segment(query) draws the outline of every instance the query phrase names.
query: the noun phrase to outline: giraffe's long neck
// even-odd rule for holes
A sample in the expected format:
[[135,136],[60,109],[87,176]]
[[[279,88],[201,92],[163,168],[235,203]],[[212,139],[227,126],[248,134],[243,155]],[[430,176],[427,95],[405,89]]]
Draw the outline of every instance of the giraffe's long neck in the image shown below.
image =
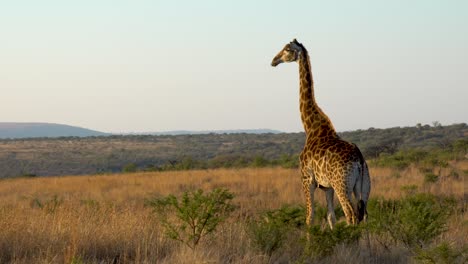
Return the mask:
[[336,134],[334,127],[327,115],[320,109],[315,100],[314,91],[314,87],[309,56],[307,50],[303,47],[300,57],[298,61],[299,65],[300,81],[300,109],[302,122],[307,136],[320,137],[331,136],[335,136]]

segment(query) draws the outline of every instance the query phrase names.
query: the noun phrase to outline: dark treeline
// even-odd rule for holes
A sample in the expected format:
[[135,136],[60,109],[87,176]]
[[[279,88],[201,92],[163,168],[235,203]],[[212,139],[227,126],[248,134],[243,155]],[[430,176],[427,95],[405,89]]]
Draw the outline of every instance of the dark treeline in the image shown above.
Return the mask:
[[[304,133],[284,133],[280,134],[218,134],[161,136],[149,135],[133,135],[78,138],[74,137],[0,140],[0,177],[31,176],[45,176],[75,174],[89,174],[142,171],[201,169],[227,167],[248,167],[281,166],[290,168],[298,166],[298,156],[302,149],[305,139]],[[392,157],[398,161],[404,153],[418,151],[417,157],[426,158],[432,153],[445,153],[445,158],[463,157],[466,153],[468,127],[466,123],[444,126],[435,122],[432,126],[419,124],[414,127],[399,127],[384,129],[370,129],[339,133],[341,137],[358,145],[366,158],[379,161],[383,159],[391,163]]]

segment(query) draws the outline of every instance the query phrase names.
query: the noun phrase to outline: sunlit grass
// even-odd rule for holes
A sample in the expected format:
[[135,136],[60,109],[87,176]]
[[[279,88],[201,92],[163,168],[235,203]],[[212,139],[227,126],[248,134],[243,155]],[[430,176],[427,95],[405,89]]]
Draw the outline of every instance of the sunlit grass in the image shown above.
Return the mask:
[[[0,181],[0,262],[29,263],[55,263],[115,261],[122,263],[135,262],[207,262],[264,263],[268,260],[249,246],[250,240],[245,231],[245,219],[264,210],[278,208],[285,204],[302,204],[304,200],[301,188],[299,171],[295,169],[264,168],[253,169],[182,171],[100,175],[6,179]],[[165,238],[150,208],[145,207],[145,199],[172,194],[178,195],[184,191],[197,189],[210,190],[221,187],[226,188],[235,194],[234,203],[239,206],[230,219],[223,224],[211,240],[207,240],[195,253],[178,244]],[[462,203],[465,191],[463,177],[450,177],[450,169],[443,169],[439,180],[435,183],[425,183],[423,174],[414,166],[402,172],[386,168],[371,168],[372,186],[371,197],[399,198],[413,185],[420,191],[453,196]],[[448,234],[453,241],[462,241],[468,233],[465,214],[461,214],[450,220]],[[466,161],[451,165],[451,169],[457,169],[461,176],[468,166]],[[320,204],[325,205],[324,192],[317,190],[315,197]]]

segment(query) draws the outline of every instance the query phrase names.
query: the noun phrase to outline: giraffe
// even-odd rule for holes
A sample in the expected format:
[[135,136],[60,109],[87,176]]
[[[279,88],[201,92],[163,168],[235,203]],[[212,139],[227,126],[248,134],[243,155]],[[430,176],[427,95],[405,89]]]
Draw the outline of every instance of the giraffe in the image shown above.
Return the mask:
[[[273,59],[271,65],[275,67],[282,63],[297,61],[299,65],[300,87],[300,106],[301,118],[306,136],[305,146],[300,156],[300,168],[302,176],[302,186],[306,199],[306,222],[309,227],[312,223],[314,211],[314,192],[317,187],[325,191],[327,204],[327,221],[332,230],[336,221],[333,202],[335,192],[342,207],[348,224],[355,224],[367,219],[367,203],[370,192],[370,178],[367,165],[359,149],[356,145],[343,140],[338,136],[331,121],[317,104],[314,95],[314,86],[308,52],[303,45],[295,39],[283,48]],[[351,198],[354,192],[355,201]]]

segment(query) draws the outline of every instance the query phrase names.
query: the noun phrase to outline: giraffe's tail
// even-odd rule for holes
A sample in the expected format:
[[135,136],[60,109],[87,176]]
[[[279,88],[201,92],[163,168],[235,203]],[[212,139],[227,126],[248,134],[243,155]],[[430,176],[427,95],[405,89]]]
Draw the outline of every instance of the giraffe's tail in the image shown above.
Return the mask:
[[367,202],[369,197],[370,191],[371,185],[370,187],[370,182],[369,171],[366,163],[364,159],[362,160],[361,179],[361,193],[358,204],[357,203],[358,219],[359,222],[364,221],[362,220],[367,221]]
[[358,222],[365,221],[367,220],[367,202],[369,197],[370,191],[370,180],[368,167],[366,162],[360,151],[358,150],[360,157],[361,168],[360,173],[360,179],[358,182],[360,185],[359,192],[359,196],[361,197],[357,197],[355,198],[359,199],[357,206],[357,214]]
[[359,200],[357,208],[358,208],[358,221],[360,222],[364,220],[365,217],[366,219],[367,214],[366,205],[364,201],[363,200]]

